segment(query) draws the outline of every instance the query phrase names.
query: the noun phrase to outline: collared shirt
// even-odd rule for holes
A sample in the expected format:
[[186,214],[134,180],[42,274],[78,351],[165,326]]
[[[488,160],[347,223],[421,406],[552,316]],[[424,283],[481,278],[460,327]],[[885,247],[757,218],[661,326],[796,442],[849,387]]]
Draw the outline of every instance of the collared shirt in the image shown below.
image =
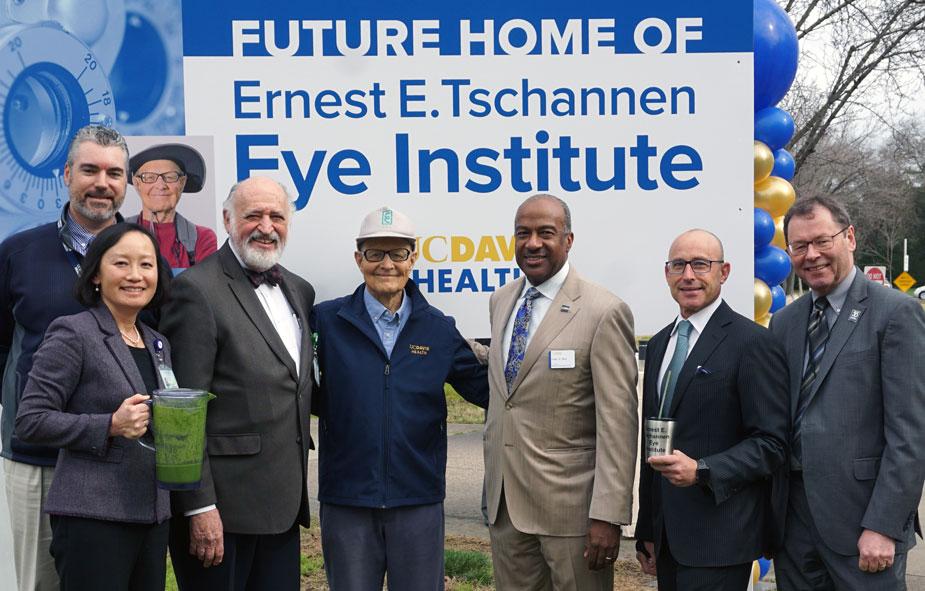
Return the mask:
[[541,294],[533,302],[532,310],[525,347],[529,345],[532,338],[559,292],[568,274],[570,266],[567,260],[562,268],[554,275],[540,285],[534,286],[530,284],[529,280],[525,280],[523,289],[514,306],[505,328],[503,340],[503,346],[504,364],[507,362],[513,331],[514,320],[519,309],[523,303],[526,292],[531,287],[535,287]]
[[369,292],[368,288],[364,288],[364,301],[370,317],[386,353],[390,357],[398,336],[405,325],[411,312],[411,305],[410,298],[403,293],[402,302],[398,310],[394,314],[382,304]]
[[[687,354],[689,355],[709,321],[722,302],[722,297],[717,297],[714,301],[702,309],[685,319],[691,322],[692,328],[690,333]],[[677,341],[677,331],[678,325],[684,318],[677,316],[675,321],[668,344],[659,372],[658,383],[658,392],[662,393],[662,381],[673,357]]]
[[95,238],[95,234],[91,232],[84,227],[76,220],[68,209],[66,216],[66,225],[71,238],[73,249],[82,256],[85,256],[90,243]]
[[[280,286],[271,286],[266,282],[255,288],[255,293],[268,317],[281,339],[294,362],[298,374],[300,370],[301,348],[301,341],[302,329],[300,320],[286,298],[285,294]],[[246,267],[234,247],[234,243],[229,241],[233,253],[242,267]]]
[[[829,305],[826,309],[826,320],[829,327],[831,329],[838,317],[845,303],[848,293],[857,273],[857,267],[853,267],[848,275],[826,296]],[[812,302],[814,303],[821,296],[816,291],[811,291]]]
[[[830,331],[837,320],[839,314],[844,306],[848,293],[856,275],[857,271],[857,267],[853,267],[849,273],[826,297],[829,305],[825,309],[826,321]],[[803,363],[803,371],[805,372],[809,359],[809,347],[805,347]],[[815,291],[810,291],[813,305],[821,295]]]

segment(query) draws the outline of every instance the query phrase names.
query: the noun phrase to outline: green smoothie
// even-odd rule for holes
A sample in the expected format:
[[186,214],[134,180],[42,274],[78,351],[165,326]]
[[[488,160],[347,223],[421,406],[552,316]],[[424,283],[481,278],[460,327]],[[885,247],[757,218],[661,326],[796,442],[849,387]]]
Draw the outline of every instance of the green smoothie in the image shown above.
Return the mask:
[[153,407],[153,419],[156,454],[156,475],[159,482],[167,487],[175,485],[185,488],[197,485],[201,478],[201,467],[203,455],[206,413],[208,396],[197,397],[171,398],[163,397],[155,400]]

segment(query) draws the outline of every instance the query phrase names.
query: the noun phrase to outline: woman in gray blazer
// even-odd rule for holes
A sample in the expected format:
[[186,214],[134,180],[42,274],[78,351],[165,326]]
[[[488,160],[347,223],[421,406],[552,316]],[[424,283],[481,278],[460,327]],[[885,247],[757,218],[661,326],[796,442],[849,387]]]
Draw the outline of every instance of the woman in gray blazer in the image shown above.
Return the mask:
[[79,314],[59,318],[51,324],[35,357],[16,420],[16,433],[22,440],[61,448],[45,507],[51,518],[53,537],[50,547],[63,590],[164,590],[170,494],[156,486],[154,454],[134,441],[146,433],[150,415],[145,394],[164,387],[164,377],[171,381],[169,348],[165,338],[138,320],[141,309],[158,306],[164,299],[170,273],[158,255],[155,240],[146,230],[134,224],[116,224],[100,232],[89,247],[75,288],[78,299],[88,310]]

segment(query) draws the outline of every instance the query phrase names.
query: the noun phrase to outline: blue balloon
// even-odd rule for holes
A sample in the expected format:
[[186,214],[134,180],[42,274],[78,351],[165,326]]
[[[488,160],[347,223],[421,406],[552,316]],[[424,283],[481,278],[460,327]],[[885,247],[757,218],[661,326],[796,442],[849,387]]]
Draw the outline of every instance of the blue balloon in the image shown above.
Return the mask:
[[754,244],[756,252],[770,243],[774,236],[776,228],[774,220],[770,214],[763,209],[759,208],[755,208],[754,219]]
[[782,285],[775,285],[770,288],[772,299],[772,304],[770,308],[770,312],[772,314],[786,305],[786,295]]
[[774,164],[771,175],[782,178],[788,181],[792,181],[795,171],[795,162],[792,155],[784,148],[774,151]]
[[785,95],[792,84],[797,70],[798,56],[798,42],[796,30],[788,15],[775,0],[754,0],[753,11],[754,42],[754,107],[756,112],[767,107],[776,105]]
[[786,111],[776,107],[769,107],[755,113],[754,121],[755,139],[764,143],[772,150],[776,151],[784,147],[794,134],[795,126],[793,119]]
[[791,262],[789,257],[785,251],[772,245],[768,245],[756,252],[755,257],[755,277],[763,281],[770,286],[779,284],[786,279],[791,270]]

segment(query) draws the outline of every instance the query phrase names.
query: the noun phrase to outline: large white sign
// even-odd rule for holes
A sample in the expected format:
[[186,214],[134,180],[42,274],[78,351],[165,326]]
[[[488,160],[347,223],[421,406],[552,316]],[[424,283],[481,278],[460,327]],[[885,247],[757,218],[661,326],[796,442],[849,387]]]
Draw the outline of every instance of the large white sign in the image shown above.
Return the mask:
[[473,13],[463,2],[441,7],[416,3],[324,2],[298,6],[233,3],[217,9],[213,3],[186,1],[185,5],[185,75],[187,134],[215,135],[217,178],[238,178],[267,173],[290,187],[298,209],[284,263],[313,281],[321,299],[349,293],[361,280],[351,256],[359,223],[366,212],[385,204],[410,215],[416,221],[421,255],[413,276],[432,304],[455,316],[464,334],[488,335],[487,302],[490,293],[519,274],[514,258],[513,219],[516,206],[531,193],[552,192],[571,204],[576,238],[570,259],[579,271],[623,297],[634,310],[638,334],[652,334],[671,319],[676,309],[664,284],[663,265],[671,239],[686,227],[705,227],[722,236],[734,272],[724,294],[738,310],[751,311],[753,271],[751,6],[741,2],[561,3],[508,2]]
[[517,204],[535,192],[552,192],[571,204],[576,238],[570,259],[580,272],[625,298],[635,313],[637,334],[652,334],[671,319],[677,310],[665,287],[662,268],[671,238],[690,226],[710,229],[722,238],[734,270],[723,294],[740,312],[752,310],[753,269],[752,138],[752,6],[740,0],[686,0],[554,2],[550,0],[464,3],[352,0],[290,1],[106,0],[106,11],[92,9],[68,19],[50,13],[36,21],[18,9],[0,15],[0,28],[14,80],[3,102],[0,167],[10,169],[0,189],[0,234],[56,217],[67,194],[59,179],[68,139],[77,126],[91,122],[109,123],[131,135],[185,134],[212,138],[215,147],[213,225],[220,229],[220,202],[234,180],[267,174],[285,183],[298,207],[284,264],[312,281],[321,300],[351,292],[361,280],[352,256],[359,221],[370,210],[386,204],[411,216],[417,224],[421,254],[413,275],[431,303],[455,316],[464,334],[488,335],[487,302],[490,293],[519,274],[514,258],[513,219]]

